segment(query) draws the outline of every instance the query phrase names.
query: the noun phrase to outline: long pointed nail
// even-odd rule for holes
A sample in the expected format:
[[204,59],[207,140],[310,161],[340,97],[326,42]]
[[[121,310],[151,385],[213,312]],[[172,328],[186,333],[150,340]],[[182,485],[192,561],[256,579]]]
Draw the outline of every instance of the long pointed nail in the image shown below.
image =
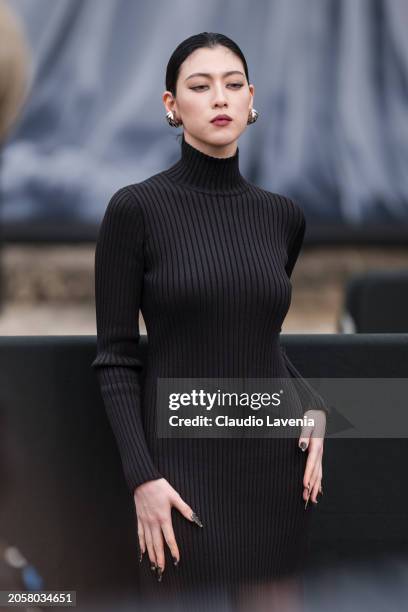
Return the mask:
[[156,564],[151,563],[153,564],[151,564],[151,569],[152,571],[156,570],[156,566],[157,568]]
[[305,504],[305,510],[307,506],[310,498],[310,495],[309,495]]
[[178,565],[179,561],[177,558],[173,557],[172,556],[173,562],[173,563],[176,567]]
[[203,525],[195,512],[193,512],[191,516],[191,520],[193,521],[201,527],[203,527]]
[[160,582],[162,579],[163,573],[163,569],[159,567],[158,566],[157,573],[157,580]]
[[139,563],[143,562],[142,561],[144,552],[140,551]]

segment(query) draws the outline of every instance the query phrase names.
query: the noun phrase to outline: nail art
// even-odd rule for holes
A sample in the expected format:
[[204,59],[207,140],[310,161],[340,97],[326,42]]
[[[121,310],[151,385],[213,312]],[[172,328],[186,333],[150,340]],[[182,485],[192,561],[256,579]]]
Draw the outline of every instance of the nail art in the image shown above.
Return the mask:
[[163,570],[161,567],[158,567],[157,570],[157,580],[160,582],[162,580]]
[[173,557],[172,556],[173,562],[173,563],[176,567],[178,565],[179,561],[177,558]]
[[305,510],[307,506],[310,498],[310,495],[309,495],[305,504]]
[[151,563],[151,569],[152,571],[156,570],[156,566],[157,568],[156,564]]
[[302,441],[299,446],[300,446],[300,447],[303,453],[306,450],[307,446],[306,442]]
[[201,527],[203,527],[203,525],[198,517],[194,511],[191,516],[191,520],[193,521]]

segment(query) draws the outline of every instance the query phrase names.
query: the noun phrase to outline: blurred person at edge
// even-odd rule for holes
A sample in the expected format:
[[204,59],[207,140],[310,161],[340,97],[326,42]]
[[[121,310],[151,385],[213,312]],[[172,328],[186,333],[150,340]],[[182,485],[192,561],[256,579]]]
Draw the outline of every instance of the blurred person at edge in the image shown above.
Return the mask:
[[[4,0],[0,0],[0,173],[1,171],[1,157],[2,147],[7,136],[18,117],[28,92],[28,80],[29,54],[25,36],[18,20]],[[4,485],[5,479],[5,469],[3,453],[5,447],[1,435],[4,430],[2,426],[3,415],[0,407],[0,482]],[[2,293],[1,260],[0,263],[0,307],[2,302]],[[0,503],[4,489],[3,485],[0,489]],[[0,248],[2,243],[2,236],[0,231]],[[0,191],[0,207],[1,205],[1,189]]]
[[0,148],[5,140],[12,126],[17,119],[28,93],[28,71],[30,64],[30,55],[25,35],[20,22],[5,0],[0,0]]
[[[28,93],[28,73],[30,65],[30,55],[24,31],[20,22],[5,0],[0,0],[0,225],[1,223],[1,208],[2,202],[1,187],[2,152],[4,143],[19,115]],[[0,313],[3,305],[3,273],[0,259]],[[1,224],[0,226],[0,257],[2,244]]]
[[[5,0],[0,0],[0,172],[1,170],[1,154],[4,143],[19,115],[28,93],[28,71],[30,64],[30,56],[24,32],[18,19]],[[0,530],[0,589],[9,589],[20,590],[27,587],[21,569],[8,562],[8,551],[12,550],[7,544]],[[5,429],[3,425],[3,414],[0,405],[0,504],[7,488],[6,450],[7,446],[3,438]],[[2,303],[2,271],[0,262],[0,307]],[[0,231],[0,249],[2,244]]]

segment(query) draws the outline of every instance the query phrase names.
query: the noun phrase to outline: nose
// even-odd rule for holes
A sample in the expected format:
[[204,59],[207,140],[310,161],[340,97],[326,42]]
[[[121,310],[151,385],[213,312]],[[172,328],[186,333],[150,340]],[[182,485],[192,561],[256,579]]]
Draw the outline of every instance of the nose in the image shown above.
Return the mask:
[[214,105],[217,106],[224,106],[227,102],[227,98],[225,92],[224,87],[222,83],[216,83],[214,86]]

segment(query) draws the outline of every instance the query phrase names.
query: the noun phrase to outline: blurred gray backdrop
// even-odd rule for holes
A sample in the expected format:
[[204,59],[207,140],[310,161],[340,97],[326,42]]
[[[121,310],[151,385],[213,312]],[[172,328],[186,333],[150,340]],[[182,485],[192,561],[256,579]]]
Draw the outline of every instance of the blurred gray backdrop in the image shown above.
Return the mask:
[[0,176],[2,222],[47,219],[99,222],[112,193],[123,185],[142,180],[176,162],[180,153],[177,130],[167,125],[162,101],[166,64],[175,47],[186,37],[204,31],[222,32],[235,40],[247,57],[250,80],[255,86],[254,107],[261,113],[257,123],[249,127],[239,141],[241,173],[262,187],[298,199],[310,220],[360,222],[374,221],[408,222],[408,1],[404,0],[208,0],[143,1],[138,0],[8,0],[22,20],[33,54],[30,98],[3,151]]

